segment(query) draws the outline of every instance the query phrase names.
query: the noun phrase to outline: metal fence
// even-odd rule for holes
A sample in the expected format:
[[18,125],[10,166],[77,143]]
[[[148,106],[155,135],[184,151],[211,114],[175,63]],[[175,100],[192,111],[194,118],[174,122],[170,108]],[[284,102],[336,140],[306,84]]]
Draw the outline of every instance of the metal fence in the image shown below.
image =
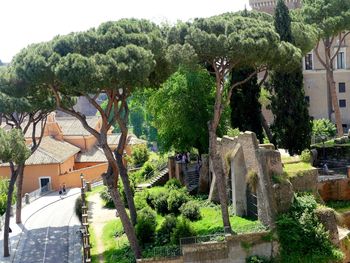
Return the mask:
[[143,252],[143,257],[146,258],[170,258],[177,257],[182,255],[181,247],[177,245],[174,245],[170,246],[155,247],[147,249]]

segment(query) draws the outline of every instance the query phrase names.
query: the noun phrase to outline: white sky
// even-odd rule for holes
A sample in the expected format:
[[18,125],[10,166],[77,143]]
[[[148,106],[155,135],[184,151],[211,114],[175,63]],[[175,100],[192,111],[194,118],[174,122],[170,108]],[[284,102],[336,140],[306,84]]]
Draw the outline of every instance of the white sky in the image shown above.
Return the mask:
[[47,41],[59,34],[65,34],[75,31],[82,31],[92,27],[96,27],[103,22],[128,17],[147,18],[157,22],[167,21],[174,22],[178,20],[182,20],[186,21],[195,17],[205,17],[231,11],[236,11],[244,9],[245,5],[249,7],[248,0],[135,0],[62,0],[58,1],[48,0],[2,0],[0,4],[0,59],[4,62],[10,62],[13,56],[23,48],[32,43]]

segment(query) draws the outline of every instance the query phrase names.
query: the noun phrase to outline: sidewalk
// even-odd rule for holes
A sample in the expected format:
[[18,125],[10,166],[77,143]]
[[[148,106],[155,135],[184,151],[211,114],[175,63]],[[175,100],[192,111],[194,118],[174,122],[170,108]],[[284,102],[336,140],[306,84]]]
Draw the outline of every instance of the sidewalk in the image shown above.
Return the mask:
[[[37,199],[30,204],[23,207],[22,212],[22,224],[18,225],[15,222],[15,217],[10,217],[10,227],[12,231],[9,236],[10,236],[10,257],[6,258],[3,257],[3,231],[0,231],[0,263],[21,262],[20,256],[25,242],[19,242],[25,239],[27,232],[25,225],[28,220],[31,216],[35,214],[44,208],[61,200],[60,196],[57,192],[53,192]],[[81,262],[80,247],[79,241],[75,237],[71,232],[75,233],[79,228],[79,224],[75,221],[73,219],[69,226],[69,246],[70,244],[69,250],[73,256],[71,258],[75,257],[79,258],[79,262]],[[64,198],[79,194],[80,190],[78,187],[73,189],[68,189],[66,194]],[[77,260],[68,262],[78,262]]]

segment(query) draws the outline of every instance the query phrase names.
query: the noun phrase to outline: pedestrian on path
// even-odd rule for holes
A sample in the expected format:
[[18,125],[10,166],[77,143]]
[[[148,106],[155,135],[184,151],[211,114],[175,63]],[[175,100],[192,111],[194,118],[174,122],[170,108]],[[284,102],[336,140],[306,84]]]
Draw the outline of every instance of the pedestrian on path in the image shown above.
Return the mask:
[[60,185],[59,194],[60,199],[62,199],[62,187]]

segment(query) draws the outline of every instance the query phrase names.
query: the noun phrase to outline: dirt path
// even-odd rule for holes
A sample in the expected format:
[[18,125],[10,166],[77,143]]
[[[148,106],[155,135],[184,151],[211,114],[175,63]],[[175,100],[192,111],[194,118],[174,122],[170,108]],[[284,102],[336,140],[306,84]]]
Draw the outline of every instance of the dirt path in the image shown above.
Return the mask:
[[104,247],[102,239],[103,228],[106,222],[111,221],[109,220],[115,219],[115,216],[116,210],[112,209],[107,209],[103,207],[103,202],[99,195],[99,193],[96,193],[90,196],[89,197],[89,207],[90,221],[92,225],[95,232],[96,240],[97,252],[99,256],[99,262],[102,263],[104,262],[103,253],[104,251]]

